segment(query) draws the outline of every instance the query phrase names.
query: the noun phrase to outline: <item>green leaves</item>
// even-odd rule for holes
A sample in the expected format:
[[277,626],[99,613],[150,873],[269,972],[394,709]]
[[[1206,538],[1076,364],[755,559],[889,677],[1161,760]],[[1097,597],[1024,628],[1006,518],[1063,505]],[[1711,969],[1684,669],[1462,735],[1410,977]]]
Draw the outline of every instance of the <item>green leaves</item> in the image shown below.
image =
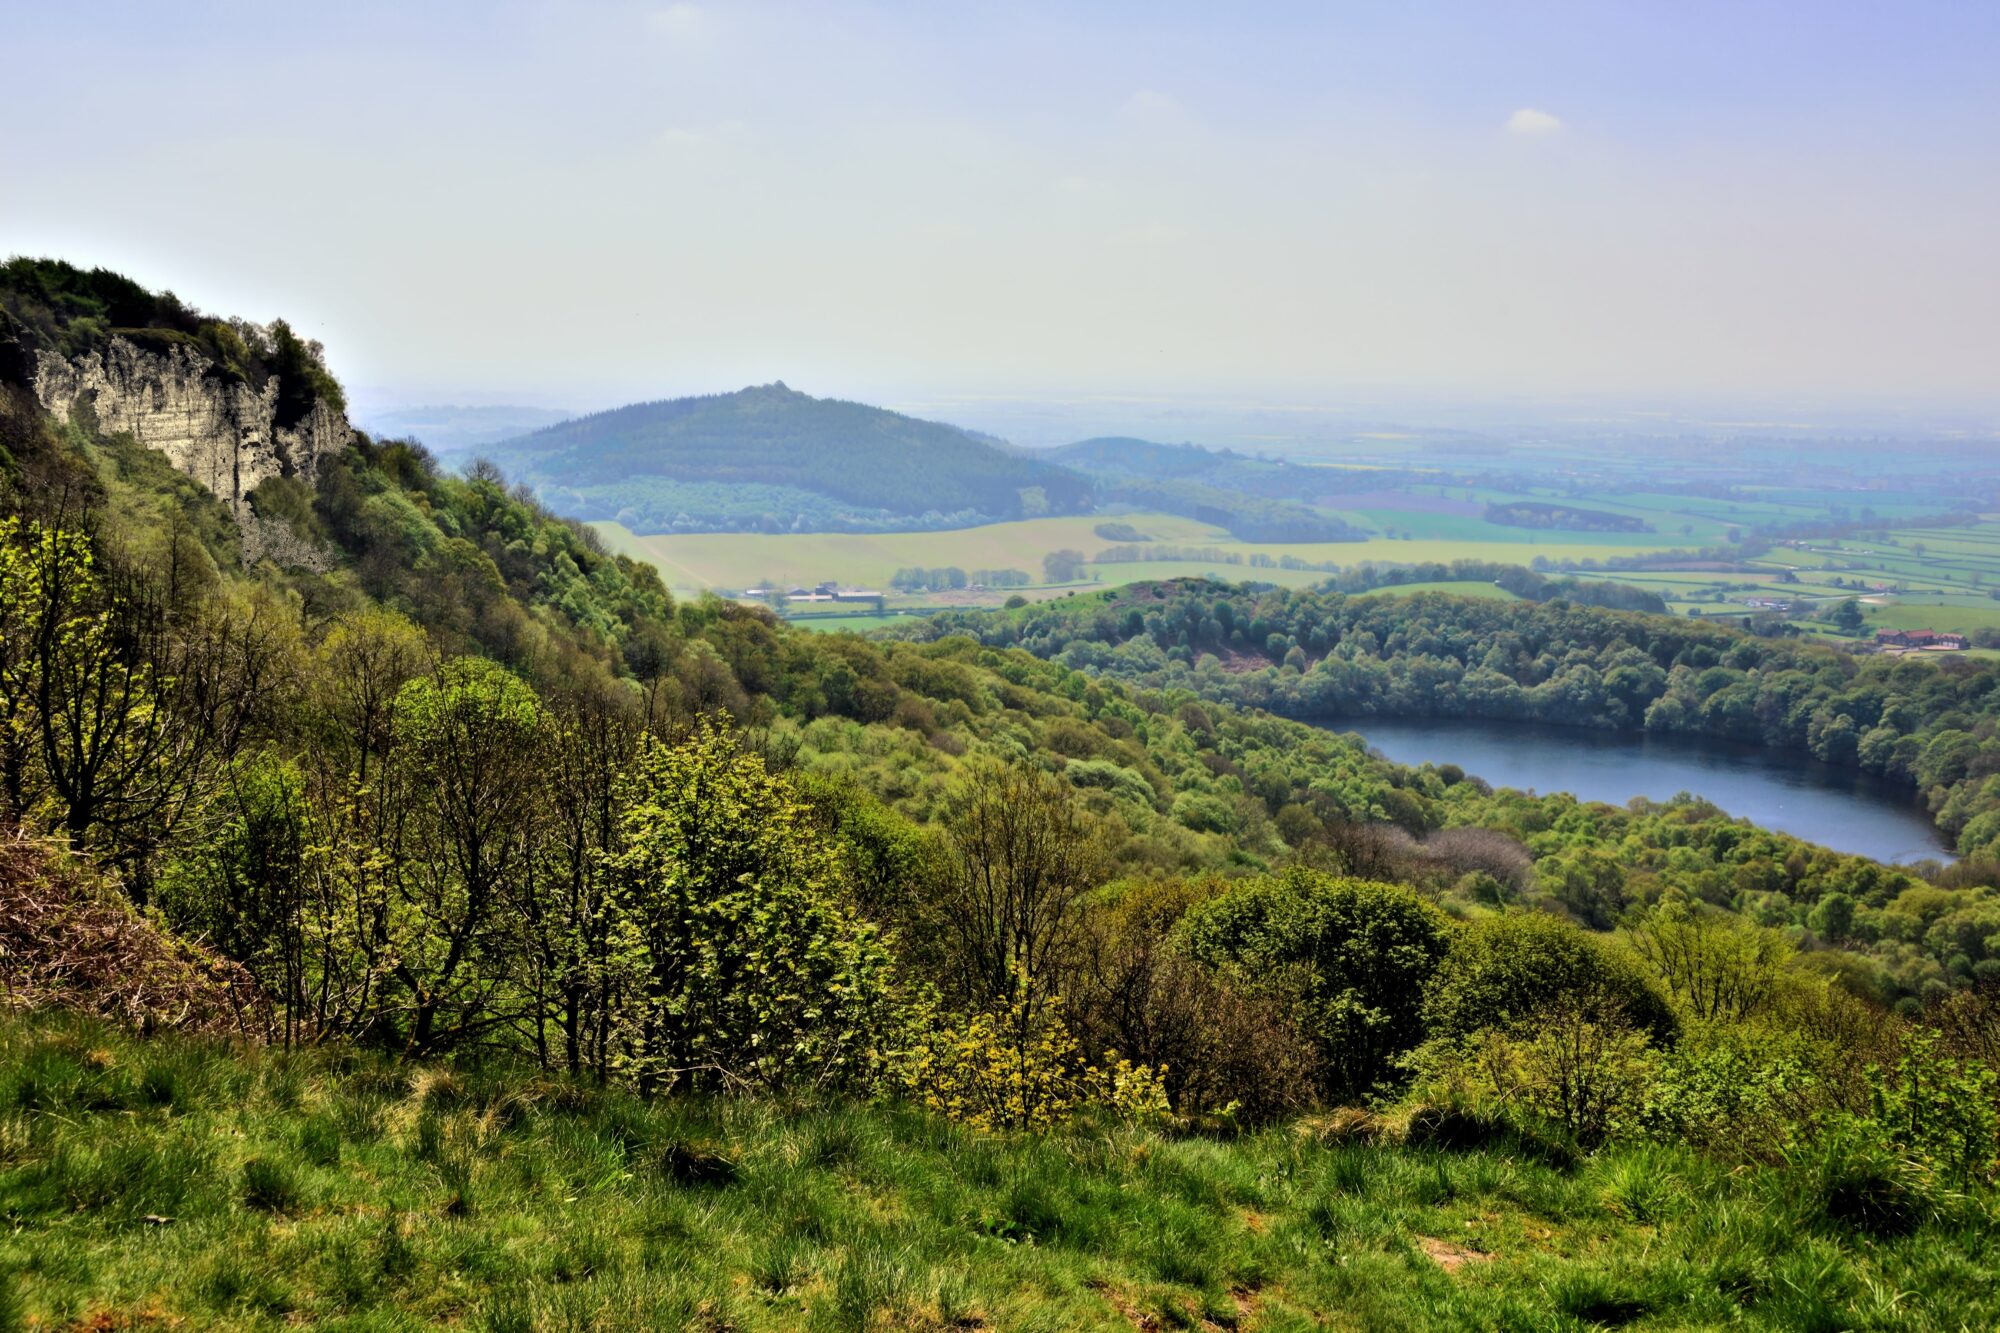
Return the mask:
[[642,1086],[753,1087],[842,1086],[866,1083],[877,1062],[875,1039],[891,1019],[893,991],[890,958],[873,929],[859,920],[843,896],[841,850],[807,819],[808,810],[787,780],[772,774],[722,727],[706,724],[678,746],[651,740],[621,783],[620,849],[606,861],[616,885],[628,966],[638,995],[633,1066]]
[[1273,878],[1253,880],[1189,909],[1177,937],[1193,957],[1259,988],[1286,994],[1299,1006],[1302,1025],[1322,1051],[1324,1094],[1335,1099],[1362,1095],[1390,1072],[1392,1058],[1422,1040],[1421,1006],[1424,989],[1450,944],[1450,922],[1442,912],[1408,888],[1322,874],[1299,868]]

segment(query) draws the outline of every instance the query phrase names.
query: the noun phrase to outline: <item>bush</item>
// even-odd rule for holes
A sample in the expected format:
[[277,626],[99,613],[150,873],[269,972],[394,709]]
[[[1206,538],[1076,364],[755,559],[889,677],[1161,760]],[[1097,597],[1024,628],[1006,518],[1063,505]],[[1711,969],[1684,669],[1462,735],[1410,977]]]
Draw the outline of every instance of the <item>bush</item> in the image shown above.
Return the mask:
[[1064,1020],[1059,999],[1033,1000],[1020,990],[1008,1004],[991,1012],[971,1015],[959,1023],[929,1023],[908,1054],[900,1077],[909,1096],[925,1108],[978,1129],[1039,1129],[1061,1124],[1085,1104],[1101,1106],[1128,1118],[1162,1114],[1168,1107],[1159,1069],[1134,1065],[1107,1052],[1102,1066],[1088,1063]]
[[1645,1035],[1623,1022],[1616,1010],[1596,1009],[1570,996],[1540,1006],[1510,1025],[1486,1027],[1470,1037],[1434,1039],[1404,1063],[1417,1075],[1417,1092],[1455,1106],[1478,1108],[1490,1114],[1517,1111],[1554,1125],[1586,1148],[1636,1129],[1646,1087],[1651,1083],[1651,1059]]
[[1221,971],[1250,992],[1278,995],[1296,1006],[1297,1023],[1318,1051],[1320,1092],[1330,1100],[1348,1100],[1365,1094],[1394,1073],[1393,1058],[1422,1039],[1422,995],[1449,946],[1452,925],[1442,912],[1409,889],[1294,868],[1277,877],[1248,881],[1189,910],[1176,935],[1190,956]]
[[1552,1003],[1575,1002],[1597,1017],[1614,1014],[1661,1044],[1673,1040],[1677,1024],[1668,1002],[1631,961],[1610,944],[1558,918],[1538,912],[1517,912],[1486,918],[1460,934],[1436,974],[1424,1006],[1429,1032],[1448,1038],[1465,1037],[1489,1027],[1512,1032]]
[[1737,1160],[1774,1160],[1805,1126],[1824,1110],[1836,1090],[1818,1067],[1822,1056],[1812,1043],[1796,1036],[1753,1029],[1703,1027],[1690,1032],[1674,1050],[1658,1058],[1638,1118],[1647,1136],[1666,1143],[1683,1143]]
[[1078,1012],[1090,1049],[1113,1048],[1140,1064],[1165,1068],[1165,1089],[1173,1110],[1180,1115],[1257,1125],[1303,1109],[1314,1096],[1316,1065],[1314,1050],[1298,1033],[1278,996],[1255,993],[1181,952],[1172,935],[1187,907],[1216,890],[1211,884],[1167,881],[1130,886],[1113,905],[1095,914],[1085,946],[1077,993],[1082,999]]
[[682,746],[648,743],[622,782],[622,849],[609,860],[630,934],[630,956],[647,1000],[636,1020],[641,1045],[634,1060],[642,1087],[665,1088],[680,1082],[710,1088],[868,1086],[879,1070],[874,1035],[893,1027],[893,976],[889,957],[873,928],[859,920],[840,892],[845,870],[837,848],[823,837],[793,787],[718,728],[706,726]]
[[1903,1050],[1891,1066],[1870,1066],[1867,1071],[1872,1117],[1887,1140],[1955,1188],[1969,1188],[1994,1181],[2000,1150],[2000,1112],[1995,1109],[2000,1095],[2000,1077],[1981,1061],[1954,1058],[1944,1051],[1939,1034],[1918,1028],[1905,1038]]

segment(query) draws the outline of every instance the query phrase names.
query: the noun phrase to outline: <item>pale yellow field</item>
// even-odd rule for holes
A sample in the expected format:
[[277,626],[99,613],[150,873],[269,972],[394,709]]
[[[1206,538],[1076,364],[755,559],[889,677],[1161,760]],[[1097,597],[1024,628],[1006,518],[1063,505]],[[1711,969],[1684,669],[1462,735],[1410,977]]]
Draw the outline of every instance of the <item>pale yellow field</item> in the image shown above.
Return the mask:
[[1107,520],[1129,524],[1155,543],[1214,547],[1243,554],[1246,563],[1128,562],[1088,567],[1106,585],[1205,573],[1223,579],[1305,584],[1326,576],[1317,572],[1253,568],[1246,562],[1253,552],[1349,566],[1371,561],[1402,564],[1475,558],[1523,565],[1542,553],[1567,561],[1673,549],[1677,539],[1665,534],[1655,543],[1577,541],[1576,534],[1541,534],[1523,530],[1517,539],[1375,539],[1359,542],[1285,545],[1242,543],[1220,529],[1168,514],[1136,514],[1107,519],[1101,516],[1037,519],[937,532],[885,533],[638,535],[611,521],[591,524],[612,549],[656,564],[671,588],[685,592],[715,588],[742,589],[767,580],[806,585],[824,580],[883,589],[900,568],[954,566],[967,570],[1019,568],[1041,583],[1043,555],[1067,547],[1090,556],[1116,543],[1099,538],[1092,529]]

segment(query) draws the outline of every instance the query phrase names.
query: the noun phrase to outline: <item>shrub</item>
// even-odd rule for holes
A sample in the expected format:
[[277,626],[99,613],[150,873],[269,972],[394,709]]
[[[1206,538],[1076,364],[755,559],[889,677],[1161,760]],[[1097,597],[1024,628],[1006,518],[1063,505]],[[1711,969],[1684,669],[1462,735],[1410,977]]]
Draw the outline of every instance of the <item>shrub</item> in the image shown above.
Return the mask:
[[1652,1072],[1646,1036],[1623,1021],[1617,1010],[1594,1007],[1573,997],[1561,997],[1525,1015],[1519,1023],[1484,1028],[1471,1037],[1434,1039],[1404,1063],[1418,1075],[1418,1091],[1453,1105],[1521,1110],[1555,1125],[1588,1148],[1635,1127]]
[[1668,1002],[1633,963],[1611,945],[1558,918],[1540,912],[1514,912],[1482,920],[1460,934],[1436,974],[1424,1005],[1429,1032],[1444,1037],[1463,1037],[1492,1026],[1511,1032],[1551,1003],[1574,1002],[1593,1015],[1619,1014],[1620,1019],[1646,1032],[1656,1043],[1671,1041],[1677,1026]]
[[891,1026],[892,976],[890,959],[873,928],[860,921],[842,895],[843,868],[838,850],[821,835],[792,786],[718,728],[706,726],[684,745],[648,744],[623,780],[622,849],[607,861],[617,883],[629,939],[628,956],[647,999],[636,1019],[639,1050],[634,1060],[642,1087],[663,1088],[680,1082],[707,1087],[853,1086],[871,1083],[879,1065],[872,1035]]
[[1096,1105],[1127,1117],[1152,1117],[1168,1109],[1161,1070],[1131,1063],[1107,1052],[1102,1065],[1088,1064],[1063,1018],[1059,997],[1035,1000],[1018,991],[1012,1000],[994,1011],[971,1015],[959,1023],[930,1023],[907,1056],[901,1077],[909,1096],[928,1109],[981,1130],[1043,1128],[1062,1123],[1083,1105]]
[[1888,1141],[1956,1188],[1967,1188],[1994,1180],[2000,1146],[2000,1112],[1996,1112],[1996,1098],[2000,1096],[2000,1075],[1980,1061],[1954,1058],[1945,1052],[1938,1033],[1919,1029],[1908,1034],[1899,1057],[1889,1066],[1870,1066],[1867,1071],[1872,1117]]
[[1450,944],[1451,923],[1436,907],[1406,888],[1294,868],[1277,877],[1248,881],[1189,910],[1176,937],[1192,957],[1227,974],[1253,993],[1277,994],[1295,1005],[1301,1029],[1318,1050],[1320,1093],[1334,1101],[1363,1095],[1394,1072],[1393,1058],[1422,1040],[1422,994]]
[[1082,1001],[1077,1011],[1088,1049],[1112,1048],[1140,1064],[1164,1068],[1166,1093],[1174,1111],[1183,1117],[1216,1117],[1234,1123],[1259,1124],[1301,1109],[1313,1099],[1316,1053],[1297,1031],[1279,997],[1255,992],[1187,955],[1176,944],[1172,933],[1189,905],[1216,891],[1212,884],[1168,881],[1130,886],[1112,906],[1094,915],[1077,983]]

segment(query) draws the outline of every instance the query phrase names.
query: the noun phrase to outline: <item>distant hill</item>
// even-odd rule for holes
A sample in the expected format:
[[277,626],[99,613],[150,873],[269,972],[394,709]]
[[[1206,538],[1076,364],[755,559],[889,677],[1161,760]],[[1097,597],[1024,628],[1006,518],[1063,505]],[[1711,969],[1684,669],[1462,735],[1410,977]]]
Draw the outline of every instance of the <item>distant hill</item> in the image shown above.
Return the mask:
[[1093,477],[1100,502],[1115,502],[1177,514],[1221,526],[1241,540],[1267,542],[1322,542],[1362,540],[1369,534],[1337,517],[1295,502],[1291,497],[1310,491],[1320,469],[1254,458],[1229,450],[1213,450],[1190,444],[1165,444],[1129,437],[1095,437],[1051,450],[1048,455]]
[[1048,456],[1085,471],[1126,474],[1157,479],[1173,479],[1206,476],[1237,462],[1256,462],[1231,450],[1214,450],[1191,444],[1163,444],[1137,438],[1112,436],[1087,439],[1050,450]]
[[416,439],[438,455],[449,455],[477,450],[575,417],[574,411],[517,405],[428,405],[356,413],[356,424],[380,437]]
[[533,484],[550,504],[581,519],[617,519],[638,531],[857,531],[952,527],[1029,517],[1090,512],[1093,484],[1077,471],[1000,445],[966,430],[857,403],[817,398],[776,383],[726,394],[638,404],[572,420],[497,444],[489,451],[502,466]]

